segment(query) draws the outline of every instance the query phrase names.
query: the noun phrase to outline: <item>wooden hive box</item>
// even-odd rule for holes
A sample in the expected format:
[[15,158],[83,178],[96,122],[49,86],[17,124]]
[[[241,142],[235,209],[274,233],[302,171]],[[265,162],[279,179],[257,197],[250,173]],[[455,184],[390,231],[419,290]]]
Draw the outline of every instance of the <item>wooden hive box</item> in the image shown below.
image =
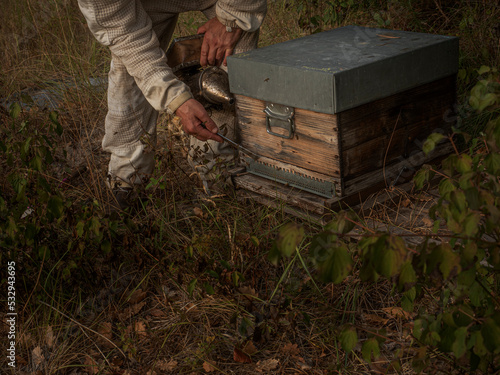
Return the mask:
[[411,176],[422,164],[450,151],[449,145],[443,145],[426,157],[422,152],[422,144],[432,132],[448,133],[453,123],[453,109],[456,99],[456,75],[458,68],[458,38],[418,33],[347,26],[255,50],[228,58],[230,90],[236,97],[237,130],[242,146],[262,156],[256,161],[242,155],[241,162],[248,173],[238,174],[235,179],[237,186],[270,198],[282,198],[292,204],[321,215],[328,211],[339,201],[353,196],[360,197]]

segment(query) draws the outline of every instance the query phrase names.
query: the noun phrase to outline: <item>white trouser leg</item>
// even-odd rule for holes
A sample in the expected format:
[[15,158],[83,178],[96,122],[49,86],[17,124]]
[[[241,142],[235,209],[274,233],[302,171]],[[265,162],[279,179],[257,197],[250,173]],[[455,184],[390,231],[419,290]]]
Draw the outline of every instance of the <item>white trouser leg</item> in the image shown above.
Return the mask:
[[[154,169],[154,155],[156,143],[156,125],[158,113],[147,101],[135,82],[134,78],[130,76],[118,57],[113,55],[109,74],[108,99],[108,111],[105,121],[105,134],[102,144],[104,150],[111,153],[109,168],[109,175],[112,185],[118,182],[124,185],[142,184],[148,180]],[[166,48],[171,38],[177,19],[177,15],[170,13],[151,13],[150,16],[153,22],[153,27],[159,39],[162,48]]]

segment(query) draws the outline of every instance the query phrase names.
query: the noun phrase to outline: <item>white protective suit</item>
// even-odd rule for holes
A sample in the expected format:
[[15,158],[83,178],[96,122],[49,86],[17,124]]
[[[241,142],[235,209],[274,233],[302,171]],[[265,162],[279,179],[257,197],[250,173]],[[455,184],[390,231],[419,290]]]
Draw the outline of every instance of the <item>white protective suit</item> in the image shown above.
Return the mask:
[[[91,31],[99,42],[109,47],[112,55],[108,92],[108,111],[105,121],[105,135],[102,142],[104,150],[111,153],[109,172],[112,183],[117,181],[126,185],[140,184],[146,181],[154,170],[154,151],[156,140],[156,124],[158,112],[167,111],[173,114],[179,106],[192,97],[189,88],[175,77],[168,65],[164,51],[168,46],[180,12],[196,10],[202,11],[208,19],[215,17],[224,25],[231,27],[239,27],[244,31],[233,53],[239,53],[257,47],[258,32],[268,7],[265,0],[78,0],[79,5]],[[208,141],[210,152],[205,159],[214,159],[223,154],[228,155],[232,152],[224,151],[224,146],[214,141]],[[234,117],[225,113],[216,114],[212,113],[211,117],[220,128],[218,121],[234,121]],[[191,147],[200,150],[199,142],[192,137]],[[209,164],[205,166],[205,171],[209,171],[213,165]],[[197,163],[191,160],[192,165]]]

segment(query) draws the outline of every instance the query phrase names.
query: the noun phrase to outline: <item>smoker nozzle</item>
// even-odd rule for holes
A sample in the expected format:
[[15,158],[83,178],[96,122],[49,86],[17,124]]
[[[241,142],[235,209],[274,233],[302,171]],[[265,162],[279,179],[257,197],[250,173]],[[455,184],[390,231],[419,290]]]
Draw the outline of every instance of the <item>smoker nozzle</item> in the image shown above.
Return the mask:
[[234,104],[234,98],[229,89],[229,82],[227,72],[215,66],[211,66],[203,70],[199,78],[199,85],[202,96],[208,101],[214,104],[226,104],[230,105]]

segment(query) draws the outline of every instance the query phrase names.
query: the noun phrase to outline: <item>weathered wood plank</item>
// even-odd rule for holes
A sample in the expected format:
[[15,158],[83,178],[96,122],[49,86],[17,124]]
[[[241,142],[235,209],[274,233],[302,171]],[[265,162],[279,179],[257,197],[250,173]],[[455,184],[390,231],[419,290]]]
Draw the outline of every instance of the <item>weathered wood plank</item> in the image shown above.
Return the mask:
[[244,175],[234,176],[233,180],[237,188],[241,188],[273,199],[279,199],[285,201],[289,204],[296,206],[304,210],[312,212],[321,215],[325,214],[325,198],[306,192],[257,176],[249,174],[242,174]]
[[[452,116],[452,107],[455,102],[455,92],[448,88],[448,92],[430,93],[420,101],[410,101],[398,107],[389,108],[385,108],[385,103],[381,102],[381,108],[379,112],[362,117],[350,122],[345,121],[344,113],[339,113],[339,122],[342,127],[341,145],[344,151],[354,147],[357,147],[365,142],[384,134],[391,134],[396,124],[396,130],[407,126],[414,123],[423,122],[427,121],[433,114],[440,113],[444,120]],[[364,113],[363,108],[359,108],[359,112]],[[413,99],[410,94],[408,98]]]
[[239,95],[236,95],[236,108],[238,120],[238,131],[241,144],[260,155],[331,176],[340,176],[340,167],[338,143],[338,132],[336,115],[323,114],[296,108],[295,116],[296,136],[292,139],[286,139],[268,134],[266,130],[266,118],[264,112],[265,105],[263,101]]
[[365,190],[377,184],[382,184],[385,188],[394,183],[398,176],[403,180],[411,177],[424,163],[428,163],[449,154],[453,151],[453,147],[450,142],[446,142],[437,146],[435,150],[426,156],[422,151],[413,153],[407,158],[401,158],[401,160],[389,166],[379,168],[369,173],[366,173],[356,178],[344,181],[344,196],[349,196]]
[[[364,124],[358,122],[365,118],[376,118],[380,112],[390,109],[396,109],[408,103],[416,103],[417,107],[419,103],[425,101],[430,95],[435,96],[456,92],[456,75],[452,75],[442,79],[426,84],[417,87],[398,94],[392,95],[343,112],[339,115],[339,119],[345,127],[349,123],[349,129],[357,126],[364,130]],[[343,130],[349,130],[347,128]]]
[[[296,166],[292,164],[286,163],[281,162],[277,160],[265,157],[259,157],[258,162],[275,167],[297,175],[306,176],[306,178],[319,179],[317,180],[328,181],[334,183],[336,187],[336,192],[339,196],[341,193],[341,181],[340,177],[330,176]],[[246,165],[246,161],[244,161],[249,159],[243,155],[240,158],[240,165]]]
[[409,155],[416,150],[421,150],[423,144],[430,133],[439,129],[442,132],[446,133],[450,130],[451,124],[443,121],[443,115],[442,111],[438,111],[435,115],[426,119],[425,121],[409,124],[405,127],[395,130],[393,134],[384,134],[376,138],[370,140],[356,147],[343,151],[342,157],[343,165],[343,180],[347,181],[379,168],[384,165],[389,165],[396,161]]

